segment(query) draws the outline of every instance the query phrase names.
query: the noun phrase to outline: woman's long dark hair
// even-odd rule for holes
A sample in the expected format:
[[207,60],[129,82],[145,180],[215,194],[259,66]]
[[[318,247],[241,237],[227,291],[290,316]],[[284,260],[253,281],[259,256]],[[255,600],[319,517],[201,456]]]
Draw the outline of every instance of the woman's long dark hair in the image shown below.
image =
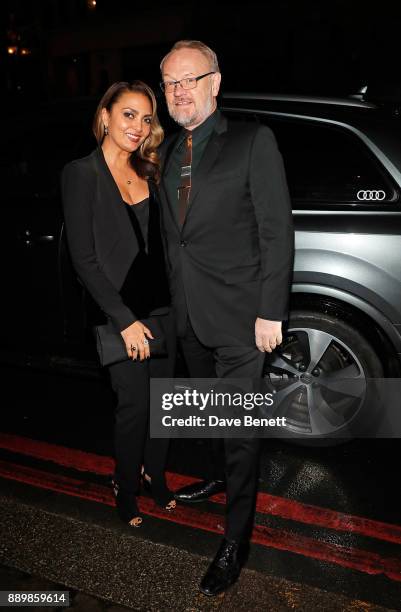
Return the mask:
[[157,114],[157,103],[153,90],[143,82],[139,80],[131,82],[117,82],[111,85],[105,93],[100,101],[95,114],[93,124],[93,132],[100,147],[105,137],[105,132],[102,117],[102,110],[105,109],[110,113],[113,106],[124,93],[139,93],[145,95],[151,103],[152,109],[152,119],[150,127],[150,134],[138,149],[131,154],[130,159],[130,163],[133,168],[140,178],[152,179],[159,183],[160,175],[160,163],[157,149],[164,137],[164,133],[159,121]]

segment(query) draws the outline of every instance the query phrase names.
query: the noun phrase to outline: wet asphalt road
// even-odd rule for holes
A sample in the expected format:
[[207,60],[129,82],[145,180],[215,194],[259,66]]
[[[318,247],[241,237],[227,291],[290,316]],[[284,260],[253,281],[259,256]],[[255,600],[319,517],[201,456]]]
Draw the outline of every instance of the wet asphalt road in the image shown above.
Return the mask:
[[[196,585],[219,542],[223,508],[219,500],[197,505],[196,512],[185,507],[174,519],[153,512],[143,529],[128,534],[116,519],[108,494],[107,467],[112,456],[113,396],[105,380],[93,380],[24,369],[2,367],[3,397],[0,454],[3,476],[0,480],[1,510],[1,563],[24,572],[24,576],[42,577],[69,586],[84,597],[92,594],[104,610],[103,600],[141,610],[171,609],[179,610],[234,609],[263,610],[317,609],[334,610],[401,609],[401,526],[401,510],[398,500],[398,472],[400,444],[398,440],[362,440],[331,448],[309,448],[274,440],[264,441],[260,478],[260,493],[253,547],[246,571],[237,586],[226,595],[211,601],[197,594]],[[168,468],[175,484],[182,477],[202,477],[205,452],[204,441],[177,440],[172,443]],[[82,460],[73,450],[82,450],[96,464],[96,456],[106,458],[104,471],[81,469],[73,462]],[[32,446],[20,453],[25,439],[50,443],[41,457]],[[73,457],[63,465],[57,458],[56,445],[63,448],[61,455]],[[11,575],[7,566],[2,573],[2,589],[6,588]],[[107,568],[112,568],[113,584],[107,586]],[[80,481],[81,497],[69,482]],[[98,544],[108,540],[108,553]],[[60,549],[61,541],[68,555]]]

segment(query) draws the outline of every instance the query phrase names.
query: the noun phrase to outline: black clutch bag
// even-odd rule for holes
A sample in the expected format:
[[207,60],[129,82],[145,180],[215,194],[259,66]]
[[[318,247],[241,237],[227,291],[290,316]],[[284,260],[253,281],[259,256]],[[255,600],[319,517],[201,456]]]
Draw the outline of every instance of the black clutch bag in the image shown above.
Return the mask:
[[[121,335],[109,321],[107,324],[95,326],[94,330],[95,334],[97,351],[102,366],[107,366],[124,361],[129,359],[124,341]],[[152,316],[146,319],[140,320],[152,333],[154,340],[148,338],[149,342],[150,357],[162,357],[167,356],[167,347],[164,333],[158,316]]]

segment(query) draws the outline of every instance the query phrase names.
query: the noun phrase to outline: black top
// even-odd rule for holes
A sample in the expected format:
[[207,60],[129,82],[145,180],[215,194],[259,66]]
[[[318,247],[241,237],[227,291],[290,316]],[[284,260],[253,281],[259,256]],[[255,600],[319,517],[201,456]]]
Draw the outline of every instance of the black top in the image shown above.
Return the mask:
[[133,210],[134,211],[140,226],[141,234],[144,240],[145,244],[145,250],[148,250],[147,244],[148,238],[149,209],[149,198],[145,198],[145,199],[133,205],[126,202],[125,203],[131,215]]
[[120,292],[125,305],[129,307],[138,319],[143,318],[163,307],[167,307],[170,303],[166,265],[160,228],[160,219],[157,204],[151,196],[136,205],[125,204],[139,247],[139,252],[130,267]]

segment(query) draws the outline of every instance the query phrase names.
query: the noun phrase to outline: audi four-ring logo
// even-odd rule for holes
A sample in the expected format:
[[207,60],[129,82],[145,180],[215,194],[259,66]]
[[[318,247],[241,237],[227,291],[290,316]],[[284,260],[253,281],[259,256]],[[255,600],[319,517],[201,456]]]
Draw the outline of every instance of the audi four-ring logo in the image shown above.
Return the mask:
[[358,201],[359,200],[370,200],[368,201],[378,200],[380,201],[385,199],[386,195],[386,193],[382,190],[359,190],[357,194]]

